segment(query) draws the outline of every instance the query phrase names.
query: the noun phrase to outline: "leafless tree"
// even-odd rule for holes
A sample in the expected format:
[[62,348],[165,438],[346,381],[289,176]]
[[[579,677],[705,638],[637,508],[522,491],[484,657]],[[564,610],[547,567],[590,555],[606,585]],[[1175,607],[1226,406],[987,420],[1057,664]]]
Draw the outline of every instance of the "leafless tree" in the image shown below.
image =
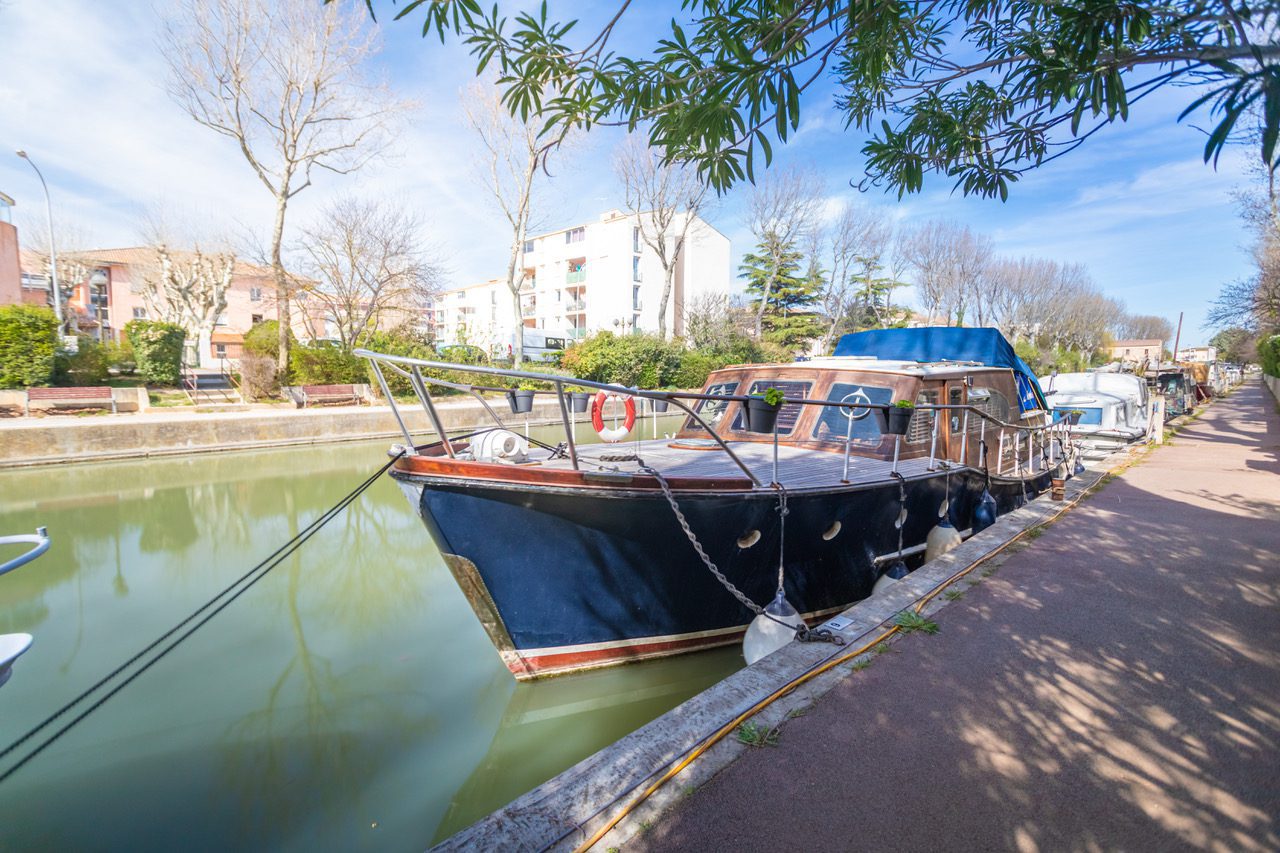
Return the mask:
[[300,246],[307,283],[300,285],[307,294],[308,306],[319,306],[323,319],[331,324],[345,350],[354,348],[363,334],[386,325],[389,319],[400,325],[420,318],[428,300],[438,289],[440,269],[429,261],[420,241],[423,225],[405,206],[386,201],[360,199],[348,196],[327,204],[315,223],[303,230]]
[[764,282],[755,317],[754,332],[757,338],[762,336],[764,315],[770,303],[769,299],[778,271],[782,266],[786,253],[793,251],[808,238],[816,223],[822,200],[823,186],[817,174],[799,169],[785,169],[769,172],[753,190],[748,201],[748,225],[758,244],[756,251],[767,261],[769,275]]
[[[84,252],[90,248],[91,241],[83,227],[58,215],[55,220],[54,246],[55,250],[64,329],[73,335],[79,333],[81,320],[91,320],[89,316],[70,304],[76,288],[85,285],[98,266]],[[43,217],[37,219],[33,217],[23,221],[25,251],[31,260],[29,272],[43,275],[48,283],[53,281],[48,229]],[[53,294],[51,284],[48,303],[52,307]]]
[[1242,217],[1254,234],[1253,253],[1255,268],[1250,276],[1226,285],[1212,304],[1207,316],[1207,325],[1220,329],[1234,326],[1265,335],[1280,331],[1280,183],[1277,179],[1280,163],[1269,167],[1264,164],[1259,166],[1259,189],[1244,193],[1241,198]]
[[[694,219],[699,215],[709,192],[695,170],[682,164],[664,161],[639,133],[632,133],[620,146],[614,157],[615,174],[623,186],[626,206],[635,217],[642,241],[654,251],[663,269],[663,286],[658,308],[658,335],[667,337],[666,316],[674,282],[675,271]],[[684,306],[676,305],[676,311],[682,311]]]
[[1024,257],[1017,259],[999,259],[990,264],[984,276],[991,292],[990,319],[1009,338],[1014,341],[1034,337],[1057,310],[1054,300],[1064,284],[1063,267],[1053,261],[1036,258]]
[[151,245],[152,260],[138,271],[142,280],[144,300],[150,312],[160,319],[183,327],[188,332],[188,349],[197,353],[209,351],[212,333],[219,317],[227,308],[226,296],[235,273],[236,259],[230,252],[205,252],[198,246],[192,251],[175,250],[163,242]]
[[688,345],[696,349],[714,351],[728,351],[754,330],[754,314],[748,306],[723,294],[703,293],[691,299],[686,311],[685,339]]
[[[827,228],[821,229],[819,239],[829,263],[829,274],[821,296],[821,305],[828,324],[820,344],[821,351],[828,351],[845,318],[856,305],[863,316],[873,316],[877,325],[885,323],[888,309],[886,282],[892,280],[882,274],[886,256],[892,245],[893,228],[879,213],[868,207],[851,205],[843,210],[839,218]],[[882,292],[886,299],[885,305],[879,304]]]
[[986,321],[989,304],[988,290],[983,287],[984,276],[992,254],[991,238],[973,232],[968,227],[941,221],[932,221],[907,235],[902,242],[904,255],[916,275],[916,284],[928,314],[931,318],[941,314],[948,325],[953,321],[958,325],[963,325],[967,308],[976,302],[982,303],[977,313],[980,325]]
[[409,104],[392,98],[385,86],[373,81],[364,67],[379,48],[373,30],[365,24],[365,14],[353,4],[334,3],[319,7],[311,0],[177,0],[160,47],[170,67],[169,92],[197,122],[235,141],[243,157],[276,202],[269,249],[280,319],[279,369],[288,365],[291,280],[281,259],[288,203],[311,184],[317,169],[344,175],[359,168],[385,149],[391,124]]
[[1127,339],[1157,339],[1163,342],[1170,342],[1174,334],[1173,325],[1166,318],[1154,315],[1141,315],[1125,314],[1120,319],[1115,329],[1117,336]]
[[514,116],[501,101],[496,87],[476,81],[464,91],[464,111],[467,123],[481,144],[481,158],[477,165],[479,179],[511,228],[506,280],[510,296],[514,331],[513,352],[514,365],[518,367],[523,359],[523,320],[520,295],[526,278],[524,254],[531,224],[539,175],[544,172],[547,141],[542,138],[536,117],[532,116],[526,121]]

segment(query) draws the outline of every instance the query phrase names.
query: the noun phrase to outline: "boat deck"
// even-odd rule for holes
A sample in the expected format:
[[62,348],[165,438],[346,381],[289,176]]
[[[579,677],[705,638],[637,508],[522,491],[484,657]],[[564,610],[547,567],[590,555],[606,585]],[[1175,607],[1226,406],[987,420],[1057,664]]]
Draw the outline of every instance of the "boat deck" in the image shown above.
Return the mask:
[[[741,470],[722,449],[690,449],[673,445],[669,439],[614,444],[579,446],[578,451],[580,468],[585,471],[637,473],[639,463],[633,459],[617,459],[621,457],[637,456],[649,466],[669,477],[710,478],[746,478]],[[841,484],[844,472],[844,455],[779,444],[778,451],[778,479],[785,487],[793,489],[822,488]],[[728,442],[733,451],[763,484],[773,481],[773,444],[754,442]],[[850,456],[847,482],[856,484],[882,482],[889,478],[893,466],[892,461]],[[927,457],[899,461],[898,470],[905,478],[923,477],[931,473]],[[568,459],[543,461],[544,467],[567,470],[572,467]],[[943,471],[947,463],[937,460],[933,471]]]

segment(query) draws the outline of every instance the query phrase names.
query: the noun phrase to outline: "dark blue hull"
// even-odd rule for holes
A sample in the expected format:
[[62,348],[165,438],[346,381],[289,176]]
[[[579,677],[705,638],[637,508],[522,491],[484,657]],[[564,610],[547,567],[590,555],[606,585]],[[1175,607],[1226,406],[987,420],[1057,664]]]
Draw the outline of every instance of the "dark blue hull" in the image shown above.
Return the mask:
[[[398,474],[442,552],[447,553],[450,566],[508,666],[521,679],[731,642],[754,616],[725,590],[701,562],[660,493],[621,489],[580,489]],[[880,571],[874,558],[898,550],[899,484],[892,482],[789,494],[784,556],[786,596],[804,615],[834,613],[869,595]],[[763,605],[773,597],[778,568],[778,499],[773,490],[679,494],[680,506],[707,553],[729,580],[753,600]],[[947,490],[947,477],[940,472],[906,482],[907,520],[902,541],[907,548],[923,543]],[[951,519],[965,530],[986,481],[980,473],[967,470],[950,474]],[[993,481],[992,491],[1003,514],[1048,487],[1048,473],[1034,479]],[[743,549],[752,532],[759,531],[758,541]]]

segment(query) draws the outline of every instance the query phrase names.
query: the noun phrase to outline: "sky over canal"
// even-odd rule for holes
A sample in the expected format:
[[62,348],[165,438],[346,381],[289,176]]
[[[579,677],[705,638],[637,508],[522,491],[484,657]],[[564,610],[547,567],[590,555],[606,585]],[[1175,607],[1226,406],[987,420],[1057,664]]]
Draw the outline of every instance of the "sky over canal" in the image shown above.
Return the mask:
[[[1222,284],[1248,274],[1247,238],[1238,220],[1233,194],[1248,183],[1249,148],[1229,149],[1215,170],[1201,162],[1204,116],[1177,123],[1177,115],[1193,96],[1186,88],[1161,91],[1134,107],[1129,124],[1107,129],[1077,151],[1016,183],[1008,203],[953,195],[947,179],[929,181],[923,194],[901,201],[876,191],[860,195],[848,182],[862,175],[859,136],[845,132],[827,80],[809,92],[800,131],[778,153],[775,164],[812,165],[827,179],[829,214],[852,202],[871,205],[905,225],[939,217],[957,220],[993,236],[998,252],[1086,263],[1098,284],[1137,313],[1188,314],[1183,342],[1200,343],[1213,333],[1201,327],[1206,304]],[[34,173],[11,152],[24,147],[45,173],[54,196],[55,217],[77,225],[87,244],[103,247],[137,245],[146,209],[159,205],[209,224],[210,232],[266,231],[272,202],[231,142],[194,123],[165,93],[165,67],[156,45],[163,1],[9,0],[0,4],[0,55],[7,57],[0,85],[0,191],[16,198],[19,228],[43,227],[43,199]],[[501,274],[507,233],[473,177],[474,144],[462,122],[460,95],[475,66],[463,47],[420,38],[420,19],[392,22],[393,6],[376,2],[385,49],[377,63],[396,92],[419,102],[388,159],[352,177],[324,176],[295,200],[291,223],[295,229],[332,197],[347,192],[390,197],[419,212],[447,269],[449,286],[471,283]],[[623,203],[609,163],[621,132],[601,128],[555,162],[541,225],[549,229],[592,218]],[[644,3],[629,12],[617,47],[635,49],[678,9],[677,3]],[[706,217],[732,240],[735,260],[751,246],[743,219],[745,186],[722,199]],[[551,2],[552,15],[581,15],[588,30],[606,6]]]

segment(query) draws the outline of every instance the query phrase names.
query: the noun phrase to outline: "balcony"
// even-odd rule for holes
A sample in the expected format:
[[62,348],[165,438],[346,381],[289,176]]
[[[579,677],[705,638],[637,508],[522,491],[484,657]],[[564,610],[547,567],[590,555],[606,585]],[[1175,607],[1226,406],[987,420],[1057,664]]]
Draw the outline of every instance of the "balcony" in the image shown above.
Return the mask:
[[587,337],[587,329],[584,327],[580,328],[573,328],[568,331],[567,337],[573,340],[581,340]]
[[537,307],[536,302],[531,301],[522,303],[521,308],[521,313],[522,317],[532,317],[536,315],[537,311]]
[[565,280],[566,284],[577,284],[585,282],[586,278],[586,269],[578,269],[580,270],[567,272]]
[[585,301],[581,299],[573,300],[565,304],[564,309],[567,313],[581,313],[585,311]]

